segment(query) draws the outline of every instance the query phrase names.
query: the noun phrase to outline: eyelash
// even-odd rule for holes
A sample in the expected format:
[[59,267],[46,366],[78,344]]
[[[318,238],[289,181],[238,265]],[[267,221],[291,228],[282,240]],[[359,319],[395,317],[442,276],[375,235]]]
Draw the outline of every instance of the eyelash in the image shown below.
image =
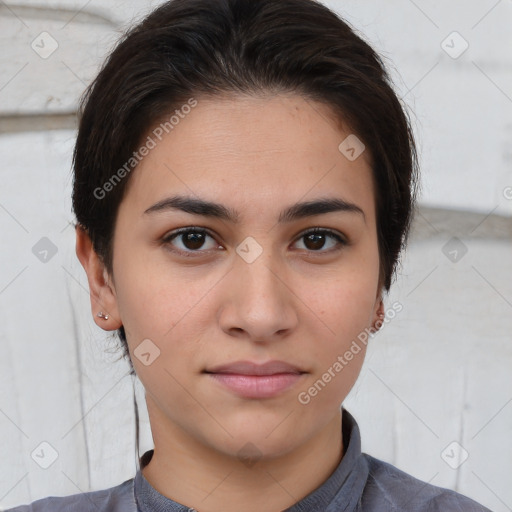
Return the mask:
[[[338,242],[337,247],[325,251],[321,250],[316,251],[312,250],[306,251],[312,254],[328,254],[339,250],[348,244],[347,240],[335,231],[325,228],[320,228],[316,227],[303,232],[294,240],[297,241],[311,234],[329,235]],[[215,239],[212,233],[203,228],[195,227],[186,227],[175,230],[162,238],[162,242],[167,245],[171,245],[172,240],[183,234],[190,233],[196,233],[205,234]],[[192,250],[184,251],[173,247],[171,250],[186,257],[195,257],[200,254],[209,252],[209,250]]]

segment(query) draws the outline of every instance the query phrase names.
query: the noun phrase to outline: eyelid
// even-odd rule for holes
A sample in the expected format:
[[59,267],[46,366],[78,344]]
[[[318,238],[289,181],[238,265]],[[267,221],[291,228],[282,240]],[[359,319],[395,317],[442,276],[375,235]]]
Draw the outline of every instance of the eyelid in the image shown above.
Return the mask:
[[340,243],[349,244],[347,237],[342,233],[336,230],[329,228],[315,227],[311,227],[313,228],[308,228],[302,231],[295,239],[295,241],[306,235],[312,233],[328,234],[334,237],[339,239]]
[[[178,228],[164,235],[161,239],[164,245],[170,245],[173,240],[181,235],[181,234],[191,232],[197,232],[205,234],[209,236],[216,241],[217,244],[220,245],[217,241],[215,235],[207,228],[196,226],[185,226],[187,227]],[[195,254],[207,253],[211,250],[198,250],[194,251],[190,250],[186,251],[179,249],[173,247],[172,251],[186,256],[192,256]]]
[[295,239],[293,243],[294,244],[307,235],[316,233],[331,237],[336,240],[335,246],[326,250],[322,250],[295,249],[300,253],[304,254],[309,258],[319,258],[328,257],[336,254],[350,244],[349,241],[345,235],[337,230],[320,227],[312,227],[301,232]]
[[[337,243],[337,247],[327,250],[322,250],[314,251],[312,250],[306,251],[310,254],[317,255],[328,254],[340,249],[344,246],[349,245],[349,242],[346,236],[342,233],[333,229],[316,226],[316,227],[307,228],[298,234],[293,241],[294,244],[303,237],[312,233],[326,234],[336,239]],[[181,234],[189,232],[197,232],[205,234],[209,236],[215,240],[217,244],[221,245],[216,241],[216,235],[207,228],[196,226],[185,226],[187,227],[178,228],[170,232],[163,236],[162,241],[165,244],[169,244]],[[184,251],[173,247],[172,251],[186,256],[199,255],[202,253],[208,253],[212,250],[203,250],[199,249],[194,251],[192,250]]]

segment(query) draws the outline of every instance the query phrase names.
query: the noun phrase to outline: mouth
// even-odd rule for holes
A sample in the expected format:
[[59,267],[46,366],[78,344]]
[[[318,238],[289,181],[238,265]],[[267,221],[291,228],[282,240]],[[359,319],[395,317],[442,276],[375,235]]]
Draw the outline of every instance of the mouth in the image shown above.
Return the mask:
[[248,361],[237,361],[229,364],[217,366],[207,369],[203,372],[224,388],[243,398],[252,398],[254,399],[271,398],[283,393],[297,383],[307,373],[296,366],[282,361],[271,361],[261,364]]

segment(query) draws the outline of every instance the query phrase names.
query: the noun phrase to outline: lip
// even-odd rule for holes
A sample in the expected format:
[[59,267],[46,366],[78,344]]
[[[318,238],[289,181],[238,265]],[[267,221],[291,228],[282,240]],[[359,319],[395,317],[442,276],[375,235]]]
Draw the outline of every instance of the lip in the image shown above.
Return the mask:
[[238,361],[213,367],[204,371],[204,372],[215,381],[232,392],[244,398],[269,398],[274,397],[284,392],[298,382],[306,372],[294,365],[281,361],[274,360],[261,364],[249,361]]
[[290,374],[299,374],[304,372],[297,367],[286,362],[277,360],[272,360],[265,363],[259,363],[248,361],[237,361],[230,363],[213,367],[204,371],[207,373],[214,373],[246,375],[258,376],[267,375],[281,374],[285,373]]

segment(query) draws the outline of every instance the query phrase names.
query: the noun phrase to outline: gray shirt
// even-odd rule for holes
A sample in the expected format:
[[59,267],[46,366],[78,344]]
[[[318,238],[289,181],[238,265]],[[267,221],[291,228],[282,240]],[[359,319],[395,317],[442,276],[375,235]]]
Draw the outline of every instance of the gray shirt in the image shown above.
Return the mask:
[[[387,463],[361,452],[360,432],[356,421],[347,410],[343,409],[342,433],[345,452],[340,463],[328,479],[318,488],[286,510],[288,512],[492,512],[471,499],[453,491],[423,482]],[[112,488],[61,497],[50,497],[37,500],[31,504],[10,509],[5,512],[198,512],[164,496],[151,486],[139,469],[134,477]],[[149,450],[141,458],[141,468],[145,466],[151,458],[154,450]]]

